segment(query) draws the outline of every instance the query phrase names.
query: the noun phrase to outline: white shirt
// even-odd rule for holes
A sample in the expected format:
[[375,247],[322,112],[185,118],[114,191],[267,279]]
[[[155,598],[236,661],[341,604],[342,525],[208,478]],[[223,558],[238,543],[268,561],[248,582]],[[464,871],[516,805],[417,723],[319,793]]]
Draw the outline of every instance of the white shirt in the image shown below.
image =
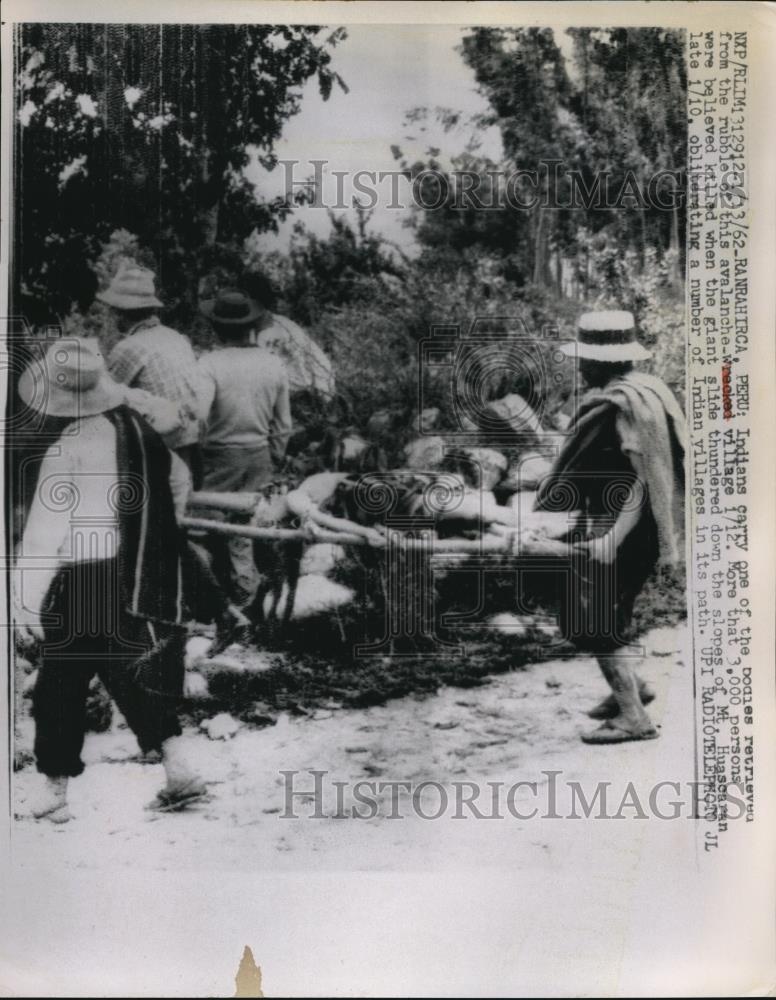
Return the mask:
[[[117,507],[118,470],[115,427],[102,414],[83,418],[71,425],[57,443],[49,448],[41,464],[37,486],[18,549],[15,567],[15,600],[18,606],[38,613],[55,574],[63,563],[112,558],[118,553],[120,543]],[[190,474],[186,465],[177,455],[171,453],[170,481],[177,520],[183,517],[191,488]],[[142,504],[142,484],[138,484],[136,498]]]

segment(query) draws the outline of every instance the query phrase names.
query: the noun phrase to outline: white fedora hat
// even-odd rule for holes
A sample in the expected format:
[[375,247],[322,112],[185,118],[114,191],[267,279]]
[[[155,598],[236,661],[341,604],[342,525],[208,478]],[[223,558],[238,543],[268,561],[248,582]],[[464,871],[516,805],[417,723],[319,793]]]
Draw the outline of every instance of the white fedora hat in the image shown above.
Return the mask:
[[108,374],[98,341],[94,339],[68,337],[52,344],[43,358],[34,360],[21,375],[18,386],[18,393],[23,402],[33,410],[55,417],[82,417],[103,413],[125,402],[124,387],[115,382]]
[[561,351],[567,355],[587,360],[613,363],[644,360],[652,355],[637,340],[633,314],[628,311],[613,310],[590,312],[581,315],[577,323],[578,332],[577,341],[560,345]]
[[162,308],[163,304],[156,296],[154,283],[155,275],[150,270],[125,261],[121,265],[111,281],[109,287],[95,296],[98,300],[117,309],[129,310],[153,308]]

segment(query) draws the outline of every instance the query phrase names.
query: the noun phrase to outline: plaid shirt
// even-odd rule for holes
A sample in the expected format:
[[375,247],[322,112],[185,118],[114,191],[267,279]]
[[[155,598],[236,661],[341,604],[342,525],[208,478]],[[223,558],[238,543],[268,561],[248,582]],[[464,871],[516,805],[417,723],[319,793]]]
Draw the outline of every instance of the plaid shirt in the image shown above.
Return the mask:
[[170,448],[178,448],[198,442],[200,433],[200,398],[202,385],[195,356],[189,340],[179,333],[161,324],[158,317],[152,316],[140,322],[113,349],[108,360],[109,371],[115,380],[133,388],[139,388],[178,405],[183,426],[165,436],[164,440]]

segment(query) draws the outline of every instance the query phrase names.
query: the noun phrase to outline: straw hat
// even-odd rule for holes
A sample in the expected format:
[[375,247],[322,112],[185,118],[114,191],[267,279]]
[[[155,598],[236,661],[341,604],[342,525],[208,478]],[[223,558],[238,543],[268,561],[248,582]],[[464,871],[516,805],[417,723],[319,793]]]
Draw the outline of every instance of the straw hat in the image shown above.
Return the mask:
[[220,326],[246,327],[252,324],[266,311],[253,300],[238,290],[225,290],[218,293],[216,298],[203,301],[200,306],[202,313],[212,322]]
[[576,342],[560,345],[561,351],[567,355],[587,360],[616,363],[643,360],[650,357],[650,353],[637,341],[634,318],[630,311],[598,311],[583,314],[578,320],[578,336]]
[[97,339],[72,337],[63,339],[51,345],[43,358],[34,360],[19,379],[18,392],[23,402],[35,411],[58,417],[82,417],[102,413],[124,403],[124,388],[115,382],[108,373]]
[[156,308],[162,308],[163,304],[156,296],[154,282],[155,274],[148,269],[123,261],[117,272],[106,290],[97,294],[96,299],[114,308],[125,310]]

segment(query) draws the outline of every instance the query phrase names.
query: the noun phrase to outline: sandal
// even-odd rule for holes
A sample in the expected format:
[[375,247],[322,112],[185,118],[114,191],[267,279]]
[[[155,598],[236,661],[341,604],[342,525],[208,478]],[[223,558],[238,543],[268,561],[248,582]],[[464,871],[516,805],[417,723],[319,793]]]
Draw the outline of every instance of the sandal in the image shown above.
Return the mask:
[[659,735],[658,729],[654,726],[640,731],[634,731],[622,728],[611,721],[607,721],[595,730],[581,734],[582,741],[588,744],[614,744],[626,742],[656,739]]
[[45,810],[37,809],[30,813],[35,820],[44,820],[59,825],[69,822],[73,817],[66,803],[53,806]]
[[[610,694],[586,713],[591,718],[597,720],[613,719],[620,714],[620,707],[614,695]],[[655,700],[656,694],[654,688],[646,682],[639,685],[639,694],[642,705],[646,706]]]
[[180,811],[197,802],[208,800],[210,796],[205,784],[195,778],[178,787],[171,789],[163,788],[145,808],[150,811],[161,812],[173,812]]

